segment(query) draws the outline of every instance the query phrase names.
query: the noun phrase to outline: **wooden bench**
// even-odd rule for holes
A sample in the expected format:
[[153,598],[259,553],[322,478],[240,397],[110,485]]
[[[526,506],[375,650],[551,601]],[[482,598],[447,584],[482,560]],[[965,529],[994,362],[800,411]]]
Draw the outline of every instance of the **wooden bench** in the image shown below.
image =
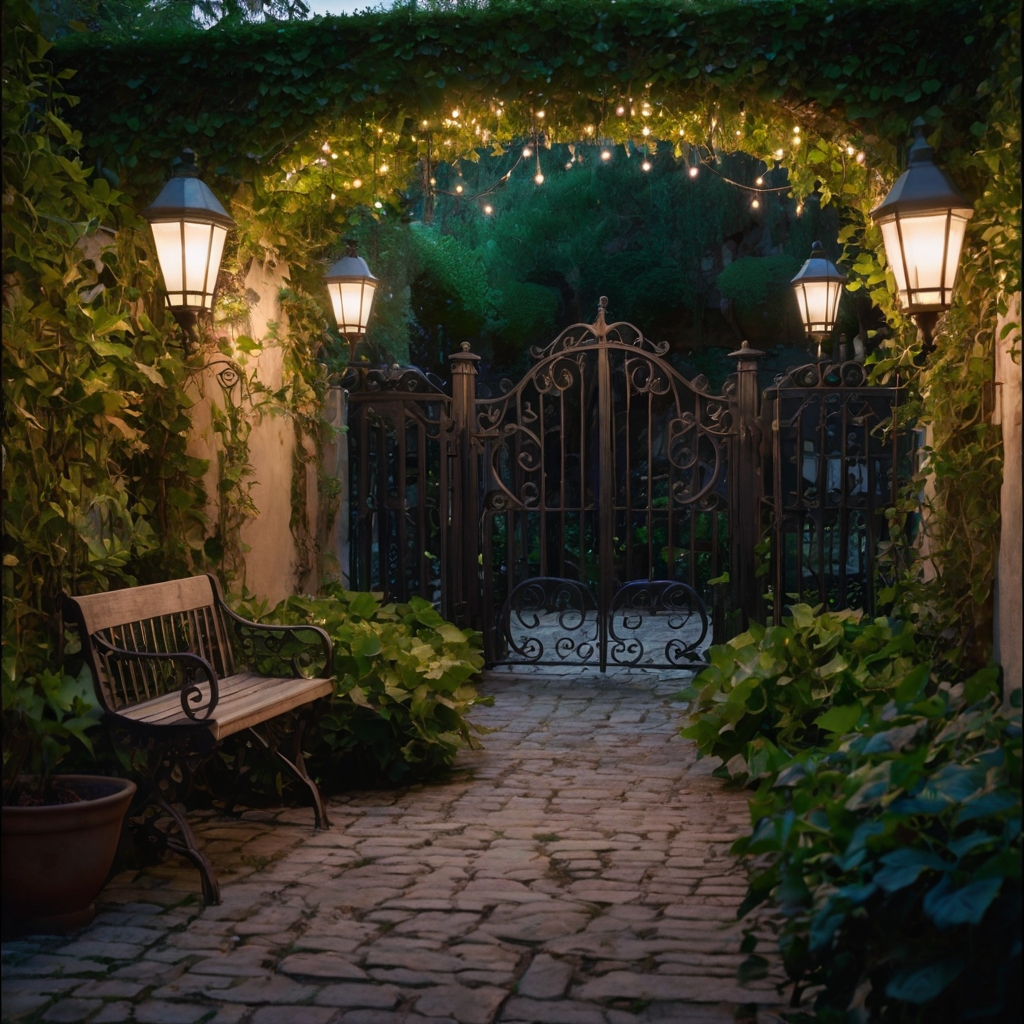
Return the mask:
[[185,818],[164,795],[170,779],[181,780],[183,764],[194,766],[213,753],[225,738],[248,729],[260,744],[278,756],[308,788],[313,800],[316,828],[329,827],[321,793],[304,768],[301,744],[308,716],[300,717],[291,759],[279,750],[272,731],[268,739],[254,729],[291,710],[307,707],[332,693],[332,644],[326,632],[316,626],[261,625],[237,616],[224,602],[217,579],[206,575],[87,596],[65,597],[64,618],[77,624],[105,722],[117,741],[150,756],[149,777],[140,790],[177,825],[178,837],[162,833],[166,846],[190,859],[200,871],[206,904],[219,903],[219,885]]

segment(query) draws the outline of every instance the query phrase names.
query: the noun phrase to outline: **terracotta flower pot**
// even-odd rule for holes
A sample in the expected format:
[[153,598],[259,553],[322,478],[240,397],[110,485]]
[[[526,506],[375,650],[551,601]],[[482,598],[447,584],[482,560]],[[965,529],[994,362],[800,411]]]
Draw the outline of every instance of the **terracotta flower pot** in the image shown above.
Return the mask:
[[2,897],[6,931],[11,924],[20,932],[69,931],[87,924],[95,914],[93,903],[107,878],[116,853],[122,823],[137,788],[130,780],[84,775],[57,775],[54,782],[84,798],[80,802],[26,807],[10,806],[2,807]]

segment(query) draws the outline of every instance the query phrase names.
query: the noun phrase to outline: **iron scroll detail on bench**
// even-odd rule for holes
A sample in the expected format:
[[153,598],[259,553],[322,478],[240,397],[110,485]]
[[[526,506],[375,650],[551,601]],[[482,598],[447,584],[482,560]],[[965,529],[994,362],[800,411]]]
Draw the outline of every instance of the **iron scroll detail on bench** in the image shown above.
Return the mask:
[[[64,598],[64,618],[77,624],[105,722],[113,737],[149,754],[149,771],[139,792],[148,803],[137,823],[146,823],[150,808],[157,808],[180,834],[175,838],[149,827],[148,837],[189,858],[200,871],[206,904],[219,902],[219,888],[212,868],[199,847],[185,817],[167,801],[162,791],[169,779],[182,777],[182,765],[210,756],[226,737],[248,729],[262,746],[276,754],[311,792],[317,829],[329,826],[321,794],[305,769],[301,747],[308,714],[315,702],[333,693],[331,640],[325,631],[316,626],[259,624],[240,617],[225,604],[217,579],[208,575],[92,595]],[[272,733],[269,740],[255,730],[288,711],[304,710],[296,731],[294,751],[290,759],[278,749]],[[235,656],[246,668],[239,672]]]

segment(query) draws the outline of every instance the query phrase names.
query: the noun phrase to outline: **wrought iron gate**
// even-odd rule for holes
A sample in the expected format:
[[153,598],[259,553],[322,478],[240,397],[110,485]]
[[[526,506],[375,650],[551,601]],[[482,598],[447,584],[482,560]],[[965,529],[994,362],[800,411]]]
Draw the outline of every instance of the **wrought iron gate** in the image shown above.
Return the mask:
[[[873,604],[874,553],[881,515],[894,500],[905,459],[892,425],[899,389],[869,387],[858,364],[796,369],[760,397],[757,379],[758,356],[745,342],[721,394],[712,394],[705,378],[686,379],[665,360],[667,344],[652,343],[631,323],[606,323],[603,297],[594,324],[575,324],[533,355],[534,365],[517,384],[504,380],[496,395],[478,394],[477,360],[467,345],[452,357],[451,392],[443,380],[412,368],[352,367],[342,383],[349,389],[351,584],[402,601],[417,593],[439,605],[447,619],[483,631],[487,661],[664,667],[692,664],[708,641],[765,614],[764,592],[772,593],[775,616],[791,595],[833,605]],[[758,546],[768,537],[769,572],[758,568]]]

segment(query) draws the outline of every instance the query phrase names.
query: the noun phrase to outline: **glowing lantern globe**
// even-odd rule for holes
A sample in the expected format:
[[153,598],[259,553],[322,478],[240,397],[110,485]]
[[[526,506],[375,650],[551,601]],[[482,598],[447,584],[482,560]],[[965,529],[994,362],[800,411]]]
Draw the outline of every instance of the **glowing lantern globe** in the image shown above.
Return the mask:
[[837,319],[840,300],[847,278],[827,257],[820,242],[813,242],[811,254],[792,281],[804,327],[808,335],[818,340],[818,355],[821,356],[822,341],[832,333]]
[[896,280],[900,301],[905,311],[915,317],[924,339],[923,352],[931,351],[934,327],[940,313],[950,308],[967,223],[974,211],[945,172],[933,162],[934,150],[924,137],[924,122],[918,120],[914,126],[915,140],[910,150],[907,170],[900,177],[886,198],[871,214],[881,229],[887,258]]
[[156,199],[142,214],[150,222],[169,306],[186,325],[194,321],[196,313],[211,311],[227,232],[236,225],[208,186],[200,179],[193,150],[185,149],[169,180]]
[[349,240],[346,254],[327,271],[326,282],[338,328],[348,341],[353,356],[357,344],[365,335],[372,308],[378,281],[371,273],[364,259],[358,255],[356,242]]

